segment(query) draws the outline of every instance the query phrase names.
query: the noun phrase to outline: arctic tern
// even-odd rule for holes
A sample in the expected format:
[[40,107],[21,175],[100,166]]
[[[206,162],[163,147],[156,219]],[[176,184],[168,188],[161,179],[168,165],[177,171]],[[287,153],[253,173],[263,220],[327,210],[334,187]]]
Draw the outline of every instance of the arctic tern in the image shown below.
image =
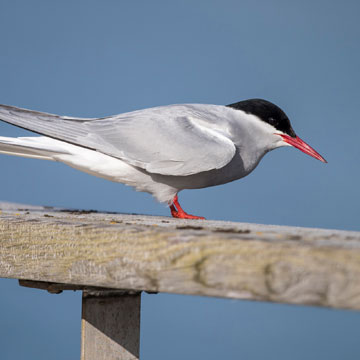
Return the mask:
[[31,131],[44,136],[12,138],[0,136],[0,153],[62,162],[74,168],[99,177],[133,186],[136,190],[150,193],[160,202],[168,204],[172,217],[190,219],[204,219],[201,217],[188,214],[180,207],[177,194],[184,189],[195,189],[224,184],[242,178],[252,172],[266,153],[279,147],[292,146],[321,161],[326,162],[324,158],[296,135],[285,112],[271,102],[261,99],[250,99],[228,105],[192,104],[169,105],[151,108],[100,118],[81,118],[61,116],[4,105],[0,105],[0,120]]

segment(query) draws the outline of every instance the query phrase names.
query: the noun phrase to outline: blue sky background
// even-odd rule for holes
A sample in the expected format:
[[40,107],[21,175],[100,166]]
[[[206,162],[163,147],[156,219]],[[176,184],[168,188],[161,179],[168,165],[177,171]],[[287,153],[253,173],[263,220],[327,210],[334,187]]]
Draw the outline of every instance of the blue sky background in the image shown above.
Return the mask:
[[[101,116],[172,103],[203,103],[226,104],[247,98],[260,97],[274,102],[285,110],[298,134],[330,162],[325,165],[291,148],[280,149],[267,155],[255,171],[244,179],[220,187],[181,192],[180,199],[186,211],[209,218],[248,222],[360,230],[359,147],[360,44],[359,1],[178,1],[88,1],[2,0],[0,4],[0,103],[60,114],[89,117]],[[358,359],[360,355],[359,329],[360,315],[354,312],[170,295],[143,296],[141,353],[143,359],[239,359],[320,359]],[[92,177],[61,164],[0,155],[0,200],[34,204],[160,215],[169,215],[168,209],[154,201],[150,195],[136,192],[123,185]],[[15,280],[0,280],[0,345],[6,359],[79,359],[80,293],[49,295],[44,292],[18,287]],[[0,136],[23,136],[30,133],[0,122]]]

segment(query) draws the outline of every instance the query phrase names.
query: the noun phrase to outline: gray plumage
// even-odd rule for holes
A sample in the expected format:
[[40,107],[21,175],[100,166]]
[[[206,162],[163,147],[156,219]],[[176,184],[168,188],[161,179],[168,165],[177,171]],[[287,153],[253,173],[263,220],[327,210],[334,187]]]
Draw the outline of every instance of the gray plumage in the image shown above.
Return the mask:
[[3,105],[0,105],[0,119],[6,122],[43,135],[39,137],[13,138],[0,137],[0,152],[16,155],[59,161],[91,174],[130,185],[141,191],[146,191],[154,195],[159,201],[171,204],[175,195],[183,189],[199,188],[221,184],[241,178],[251,172],[267,152],[281,146],[286,146],[281,137],[274,134],[274,127],[255,116],[240,110],[220,105],[184,104],[157,107],[101,118],[80,118],[60,116]]

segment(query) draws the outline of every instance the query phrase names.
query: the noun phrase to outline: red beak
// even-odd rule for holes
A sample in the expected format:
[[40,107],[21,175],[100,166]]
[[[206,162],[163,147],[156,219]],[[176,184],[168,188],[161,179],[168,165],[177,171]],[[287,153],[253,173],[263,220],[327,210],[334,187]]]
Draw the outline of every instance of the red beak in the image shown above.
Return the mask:
[[283,134],[277,134],[282,137],[285,142],[291,145],[305,153],[325,163],[327,163],[327,161],[317,152],[310,146],[302,140],[297,136],[294,138],[290,136]]

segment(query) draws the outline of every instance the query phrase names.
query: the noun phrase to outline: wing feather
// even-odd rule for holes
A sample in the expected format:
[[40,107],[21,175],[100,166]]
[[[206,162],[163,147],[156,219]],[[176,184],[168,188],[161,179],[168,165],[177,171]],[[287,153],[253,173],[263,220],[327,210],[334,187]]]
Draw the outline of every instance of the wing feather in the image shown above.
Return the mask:
[[[64,117],[7,106],[0,105],[0,119],[15,125],[50,137],[99,151],[108,155],[122,159],[132,165],[142,168],[148,172],[165,175],[184,176],[224,167],[235,156],[236,148],[232,141],[226,136],[226,132],[219,131],[219,124],[221,120],[214,126],[206,121],[206,105],[202,105],[201,111],[192,105],[176,105],[142,110],[99,119],[88,119]],[[210,112],[212,106],[208,104]]]

